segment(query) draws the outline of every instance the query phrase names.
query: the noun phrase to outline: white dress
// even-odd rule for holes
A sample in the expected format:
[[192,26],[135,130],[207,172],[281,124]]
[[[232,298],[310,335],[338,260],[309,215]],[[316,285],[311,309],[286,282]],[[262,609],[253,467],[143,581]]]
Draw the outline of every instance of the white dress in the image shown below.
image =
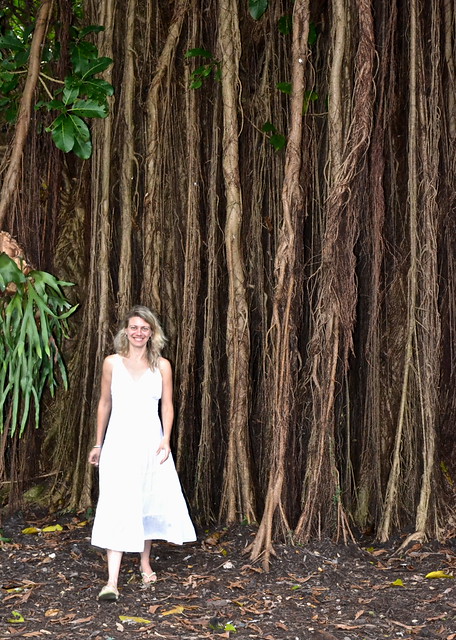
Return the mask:
[[160,465],[163,452],[156,454],[163,435],[162,427],[158,412],[158,404],[162,391],[162,377],[159,369],[148,369],[135,381],[126,367],[121,356],[116,354],[113,365],[111,389],[112,409],[99,461],[99,482],[100,490],[92,534],[92,545],[118,551],[143,552],[145,540],[159,539],[178,544],[196,540],[195,531],[191,521],[172,457]]

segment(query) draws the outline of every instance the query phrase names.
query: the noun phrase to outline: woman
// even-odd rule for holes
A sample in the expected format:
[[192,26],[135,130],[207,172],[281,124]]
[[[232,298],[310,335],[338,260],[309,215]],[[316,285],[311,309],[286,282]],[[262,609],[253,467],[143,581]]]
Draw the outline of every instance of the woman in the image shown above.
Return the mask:
[[[126,316],[123,327],[114,339],[115,354],[108,356],[103,363],[100,400],[98,405],[96,442],[89,455],[89,463],[99,467],[100,492],[92,534],[92,544],[107,549],[108,581],[98,595],[100,600],[117,600],[119,595],[117,585],[123,552],[139,552],[142,582],[146,586],[156,582],[157,577],[150,564],[151,540],[162,539],[178,544],[195,540],[195,534],[170,452],[170,438],[174,415],[172,392],[172,372],[170,362],[159,355],[166,341],[156,316],[146,307],[136,305]],[[161,420],[158,409],[159,400]]]

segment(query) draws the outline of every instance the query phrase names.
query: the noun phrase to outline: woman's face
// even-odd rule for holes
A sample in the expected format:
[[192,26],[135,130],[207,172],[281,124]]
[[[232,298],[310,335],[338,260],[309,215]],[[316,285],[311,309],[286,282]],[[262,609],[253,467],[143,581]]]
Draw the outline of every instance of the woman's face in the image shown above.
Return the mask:
[[139,317],[133,317],[129,319],[128,324],[125,330],[130,345],[136,347],[142,347],[147,344],[152,332],[150,325],[146,321]]

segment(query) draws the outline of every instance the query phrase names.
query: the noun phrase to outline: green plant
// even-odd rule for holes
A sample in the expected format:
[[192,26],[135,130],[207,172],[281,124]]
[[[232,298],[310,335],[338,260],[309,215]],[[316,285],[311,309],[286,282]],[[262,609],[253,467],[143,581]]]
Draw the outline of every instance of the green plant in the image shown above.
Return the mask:
[[35,270],[24,273],[6,253],[0,253],[0,433],[3,433],[5,426],[5,409],[8,408],[7,426],[12,437],[19,426],[19,436],[21,436],[28,422],[32,401],[34,405],[35,426],[39,424],[41,397],[46,384],[53,396],[58,382],[58,372],[65,388],[67,388],[67,375],[60,348],[63,338],[67,336],[67,319],[78,306],[72,306],[62,291],[62,287],[72,286],[72,283],[60,281],[47,272]]
[[[55,39],[55,35],[52,31],[42,49],[41,69],[39,79],[44,95],[35,105],[36,109],[44,108],[57,114],[54,120],[46,129],[51,135],[56,146],[64,152],[73,151],[79,158],[88,159],[92,152],[91,134],[85,119],[108,117],[109,110],[107,98],[113,94],[114,90],[111,84],[96,76],[112,65],[112,59],[99,56],[97,47],[87,39],[91,34],[100,32],[105,28],[96,24],[81,29],[71,26],[70,55],[70,67],[68,75],[62,80],[52,76],[53,65],[60,57],[60,43]],[[33,26],[28,26],[21,29],[16,25],[11,25],[15,27],[0,37],[0,111],[8,122],[12,122],[16,119],[19,100],[21,93],[21,79],[27,72]]]
[[283,134],[278,133],[276,128],[271,122],[267,121],[262,127],[261,131],[268,134],[272,134],[268,138],[270,143],[276,151],[280,151],[285,146],[286,142],[286,138]]
[[200,57],[206,60],[206,63],[193,71],[190,76],[190,88],[194,89],[198,89],[202,86],[204,79],[213,74],[216,80],[220,80],[221,75],[220,62],[215,58],[211,52],[201,48],[189,49],[185,54],[185,58],[193,58]]
[[269,2],[268,0],[249,0],[249,10],[250,14],[255,20],[259,20],[261,18],[268,8]]

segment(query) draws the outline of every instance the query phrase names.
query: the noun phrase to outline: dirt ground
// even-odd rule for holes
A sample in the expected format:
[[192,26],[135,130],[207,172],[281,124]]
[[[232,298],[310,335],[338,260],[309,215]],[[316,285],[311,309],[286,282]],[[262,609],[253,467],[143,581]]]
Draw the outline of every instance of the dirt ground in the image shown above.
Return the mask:
[[[103,552],[90,546],[90,522],[75,516],[43,517],[19,514],[5,522],[0,550],[0,639],[31,638],[114,640],[134,638],[180,638],[190,640],[229,638],[240,640],[324,640],[435,639],[456,640],[456,585],[451,575],[456,572],[456,539],[450,538],[443,544],[413,545],[404,552],[398,552],[402,539],[384,546],[365,540],[344,547],[327,540],[305,546],[276,545],[277,556],[267,574],[243,552],[256,532],[250,526],[200,534],[198,542],[180,547],[158,542],[153,547],[154,563],[159,579],[153,588],[143,589],[140,581],[137,555],[125,554],[122,567],[119,601],[98,603],[97,595],[105,580],[105,564]],[[438,571],[450,577],[427,577],[429,573]],[[57,524],[62,530],[52,530]]]

